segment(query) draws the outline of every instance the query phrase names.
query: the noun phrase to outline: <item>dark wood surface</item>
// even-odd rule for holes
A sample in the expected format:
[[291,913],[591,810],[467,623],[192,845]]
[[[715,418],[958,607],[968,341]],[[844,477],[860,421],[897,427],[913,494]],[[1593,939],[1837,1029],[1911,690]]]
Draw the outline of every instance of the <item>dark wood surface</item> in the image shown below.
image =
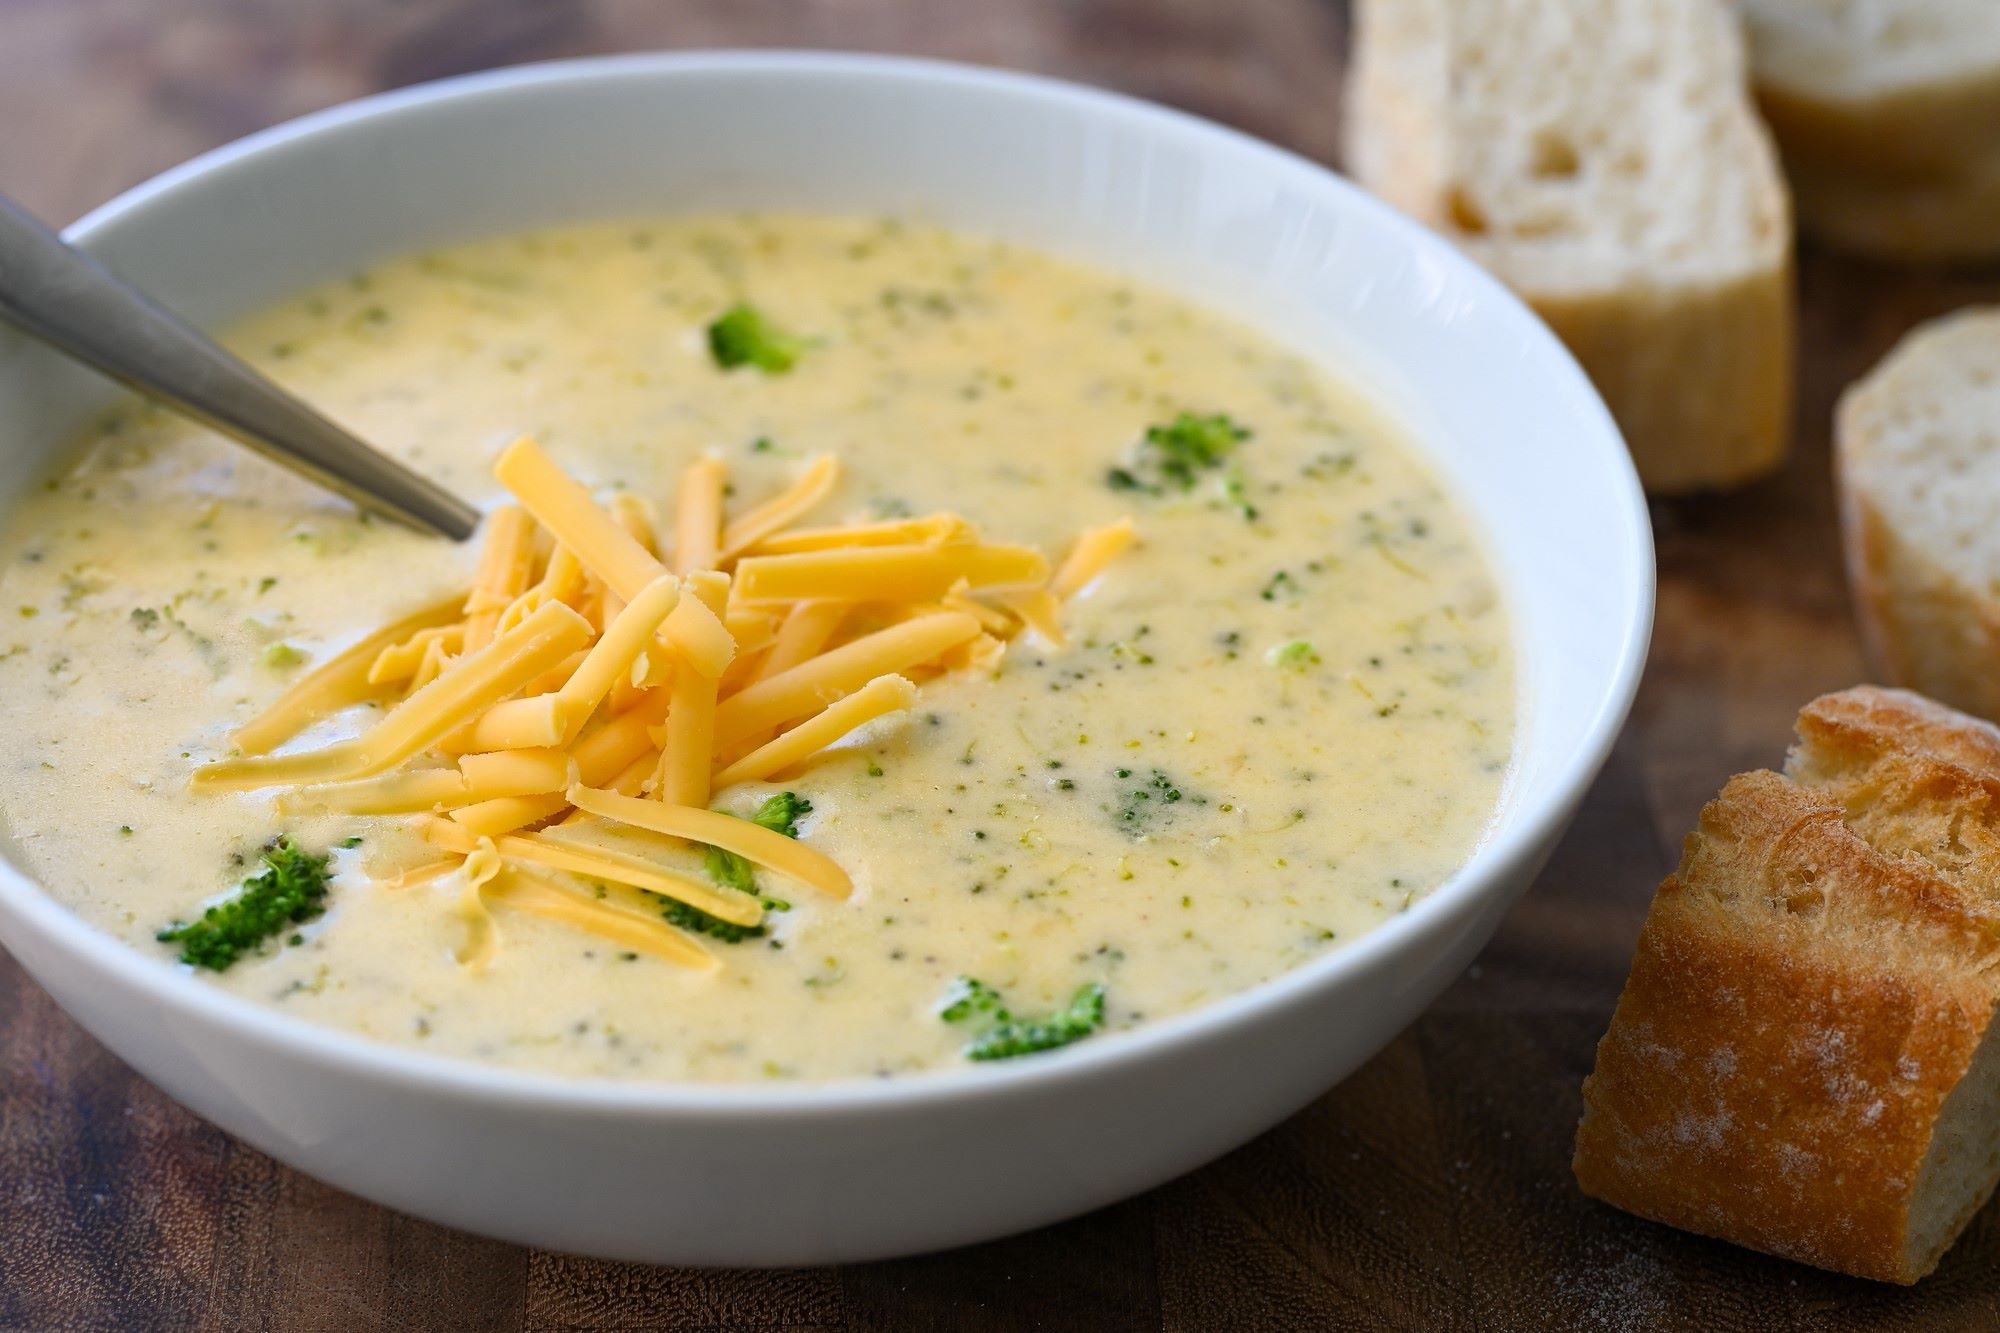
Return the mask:
[[[1838,1278],[1646,1224],[1584,1200],[1566,1168],[1582,1078],[1622,980],[1646,900],[1699,806],[1731,771],[1777,762],[1798,704],[1862,676],[1838,570],[1826,458],[1832,400],[1914,322],[1972,300],[2000,298],[2000,273],[1926,277],[1806,253],[1802,259],[1803,376],[1795,460],[1780,478],[1733,496],[1655,508],[1662,578],[1653,656],[1634,718],[1556,859],[1473,969],[1382,1055],[1294,1119],[1202,1171],[1085,1219],[1007,1241],[921,1259],[835,1270],[742,1274],[651,1269],[530,1252],[411,1220],[303,1178],[183,1112],[85,1035],[0,955],[0,1329],[1063,1329],[2000,1329],[2000,1212],[1990,1208],[1930,1281],[1912,1292]],[[533,0],[0,0],[0,188],[58,222],[192,153],[291,115],[382,88],[526,59],[663,46],[792,45],[911,51],[1059,73],[1188,107],[1331,162],[1336,150],[1344,19],[1333,0],[703,0],[697,3]]]

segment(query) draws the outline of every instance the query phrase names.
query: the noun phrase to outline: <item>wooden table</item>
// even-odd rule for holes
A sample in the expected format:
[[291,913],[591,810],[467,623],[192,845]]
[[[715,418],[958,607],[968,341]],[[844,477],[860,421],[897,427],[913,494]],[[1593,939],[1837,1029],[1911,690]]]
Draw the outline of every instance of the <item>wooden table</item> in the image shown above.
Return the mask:
[[[1580,1197],[1566,1168],[1582,1080],[1622,979],[1648,896],[1701,804],[1730,772],[1779,761],[1798,704],[1862,676],[1838,570],[1826,458],[1833,398],[1916,320],[2000,293],[2000,273],[1947,277],[1901,274],[1808,252],[1801,259],[1804,371],[1794,461],[1782,477],[1737,495],[1655,508],[1662,580],[1653,659],[1633,719],[1557,857],[1475,967],[1415,1026],[1346,1083],[1279,1128],[1196,1174],[1082,1220],[996,1244],[915,1260],[823,1271],[729,1274],[600,1263],[517,1249],[408,1219],[305,1179],[181,1111],[74,1026],[7,960],[0,971],[0,1329],[1015,1329],[1536,1328],[1685,1329],[2000,1328],[2000,1212],[1990,1208],[1930,1281],[1913,1292],[1842,1279],[1639,1222]],[[903,50],[1041,70],[1127,90],[1222,119],[1326,161],[1336,153],[1344,16],[1331,0],[717,0],[677,4],[540,0],[0,0],[0,187],[58,221],[203,148],[291,115],[385,87],[534,58],[661,46],[794,45]]]

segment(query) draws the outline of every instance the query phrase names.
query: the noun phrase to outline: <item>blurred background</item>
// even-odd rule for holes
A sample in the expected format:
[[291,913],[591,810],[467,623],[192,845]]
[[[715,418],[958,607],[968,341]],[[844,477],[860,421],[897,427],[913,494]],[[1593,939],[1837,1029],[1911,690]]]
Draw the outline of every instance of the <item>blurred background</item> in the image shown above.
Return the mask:
[[692,47],[773,46],[902,52],[1028,69],[1113,87],[1209,115],[1325,160],[1335,153],[1345,9],[1340,0],[0,0],[0,187],[51,220],[63,222],[155,172],[245,132],[368,93],[500,65],[619,51]]

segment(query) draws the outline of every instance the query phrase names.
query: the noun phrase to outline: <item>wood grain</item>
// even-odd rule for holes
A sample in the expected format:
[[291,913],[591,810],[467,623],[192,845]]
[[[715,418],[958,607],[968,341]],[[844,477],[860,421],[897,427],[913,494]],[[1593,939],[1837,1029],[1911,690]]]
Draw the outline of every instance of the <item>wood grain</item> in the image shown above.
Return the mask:
[[[1834,552],[1826,438],[1833,398],[1914,322],[1970,301],[2000,298],[2000,273],[1916,275],[1806,253],[1801,264],[1804,363],[1795,458],[1784,474],[1745,493],[1656,508],[1662,579],[1655,647],[1637,710],[1566,843],[1475,967],[1413,1028],[1342,1086],[1260,1140],[1154,1193],[1062,1226],[966,1251],[853,1269],[744,1274],[647,1269],[524,1251],[397,1216],[302,1178],[184,1113],[81,1033],[6,960],[0,975],[0,1329],[962,1330],[1503,1329],[2000,1329],[2000,1218],[1989,1208],[1932,1281],[1911,1292],[1840,1279],[1636,1221],[1580,1197],[1566,1169],[1581,1080],[1623,977],[1647,898],[1699,806],[1731,771],[1777,762],[1803,699],[1862,677]],[[1331,0],[701,0],[671,5],[628,0],[0,0],[0,188],[62,221],[155,171],[250,129],[379,88],[515,61],[660,46],[777,45],[900,50],[1043,70],[1178,104],[1331,161],[1337,140],[1343,13]]]

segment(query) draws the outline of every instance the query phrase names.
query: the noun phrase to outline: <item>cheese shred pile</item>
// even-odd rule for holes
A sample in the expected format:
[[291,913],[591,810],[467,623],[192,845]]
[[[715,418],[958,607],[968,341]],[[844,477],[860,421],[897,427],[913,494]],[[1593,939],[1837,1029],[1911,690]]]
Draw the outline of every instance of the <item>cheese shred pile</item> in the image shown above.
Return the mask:
[[[663,897],[743,928],[760,925],[765,907],[755,895],[683,874],[689,845],[716,847],[838,899],[853,888],[841,866],[799,840],[707,807],[724,787],[782,777],[866,723],[912,706],[919,684],[949,671],[994,671],[1009,641],[1024,630],[1060,647],[1062,602],[1087,586],[1133,539],[1130,519],[1083,533],[1055,568],[1033,547],[989,543],[953,513],[849,526],[800,526],[840,479],[833,456],[814,458],[787,489],[733,517],[725,512],[726,466],[705,456],[685,469],[673,507],[672,541],[657,536],[647,504],[625,492],[603,505],[531,440],[519,439],[498,457],[494,475],[517,500],[490,513],[470,590],[390,624],[328,661],[234,734],[237,756],[198,768],[191,783],[199,793],[276,788],[281,812],[427,816],[426,837],[442,858],[401,876],[403,883],[456,874],[468,933],[459,961],[482,967],[497,948],[494,905],[557,920],[627,948],[710,969],[714,956],[661,915]],[[359,703],[383,710],[361,735],[316,750],[271,753],[317,721]]]

